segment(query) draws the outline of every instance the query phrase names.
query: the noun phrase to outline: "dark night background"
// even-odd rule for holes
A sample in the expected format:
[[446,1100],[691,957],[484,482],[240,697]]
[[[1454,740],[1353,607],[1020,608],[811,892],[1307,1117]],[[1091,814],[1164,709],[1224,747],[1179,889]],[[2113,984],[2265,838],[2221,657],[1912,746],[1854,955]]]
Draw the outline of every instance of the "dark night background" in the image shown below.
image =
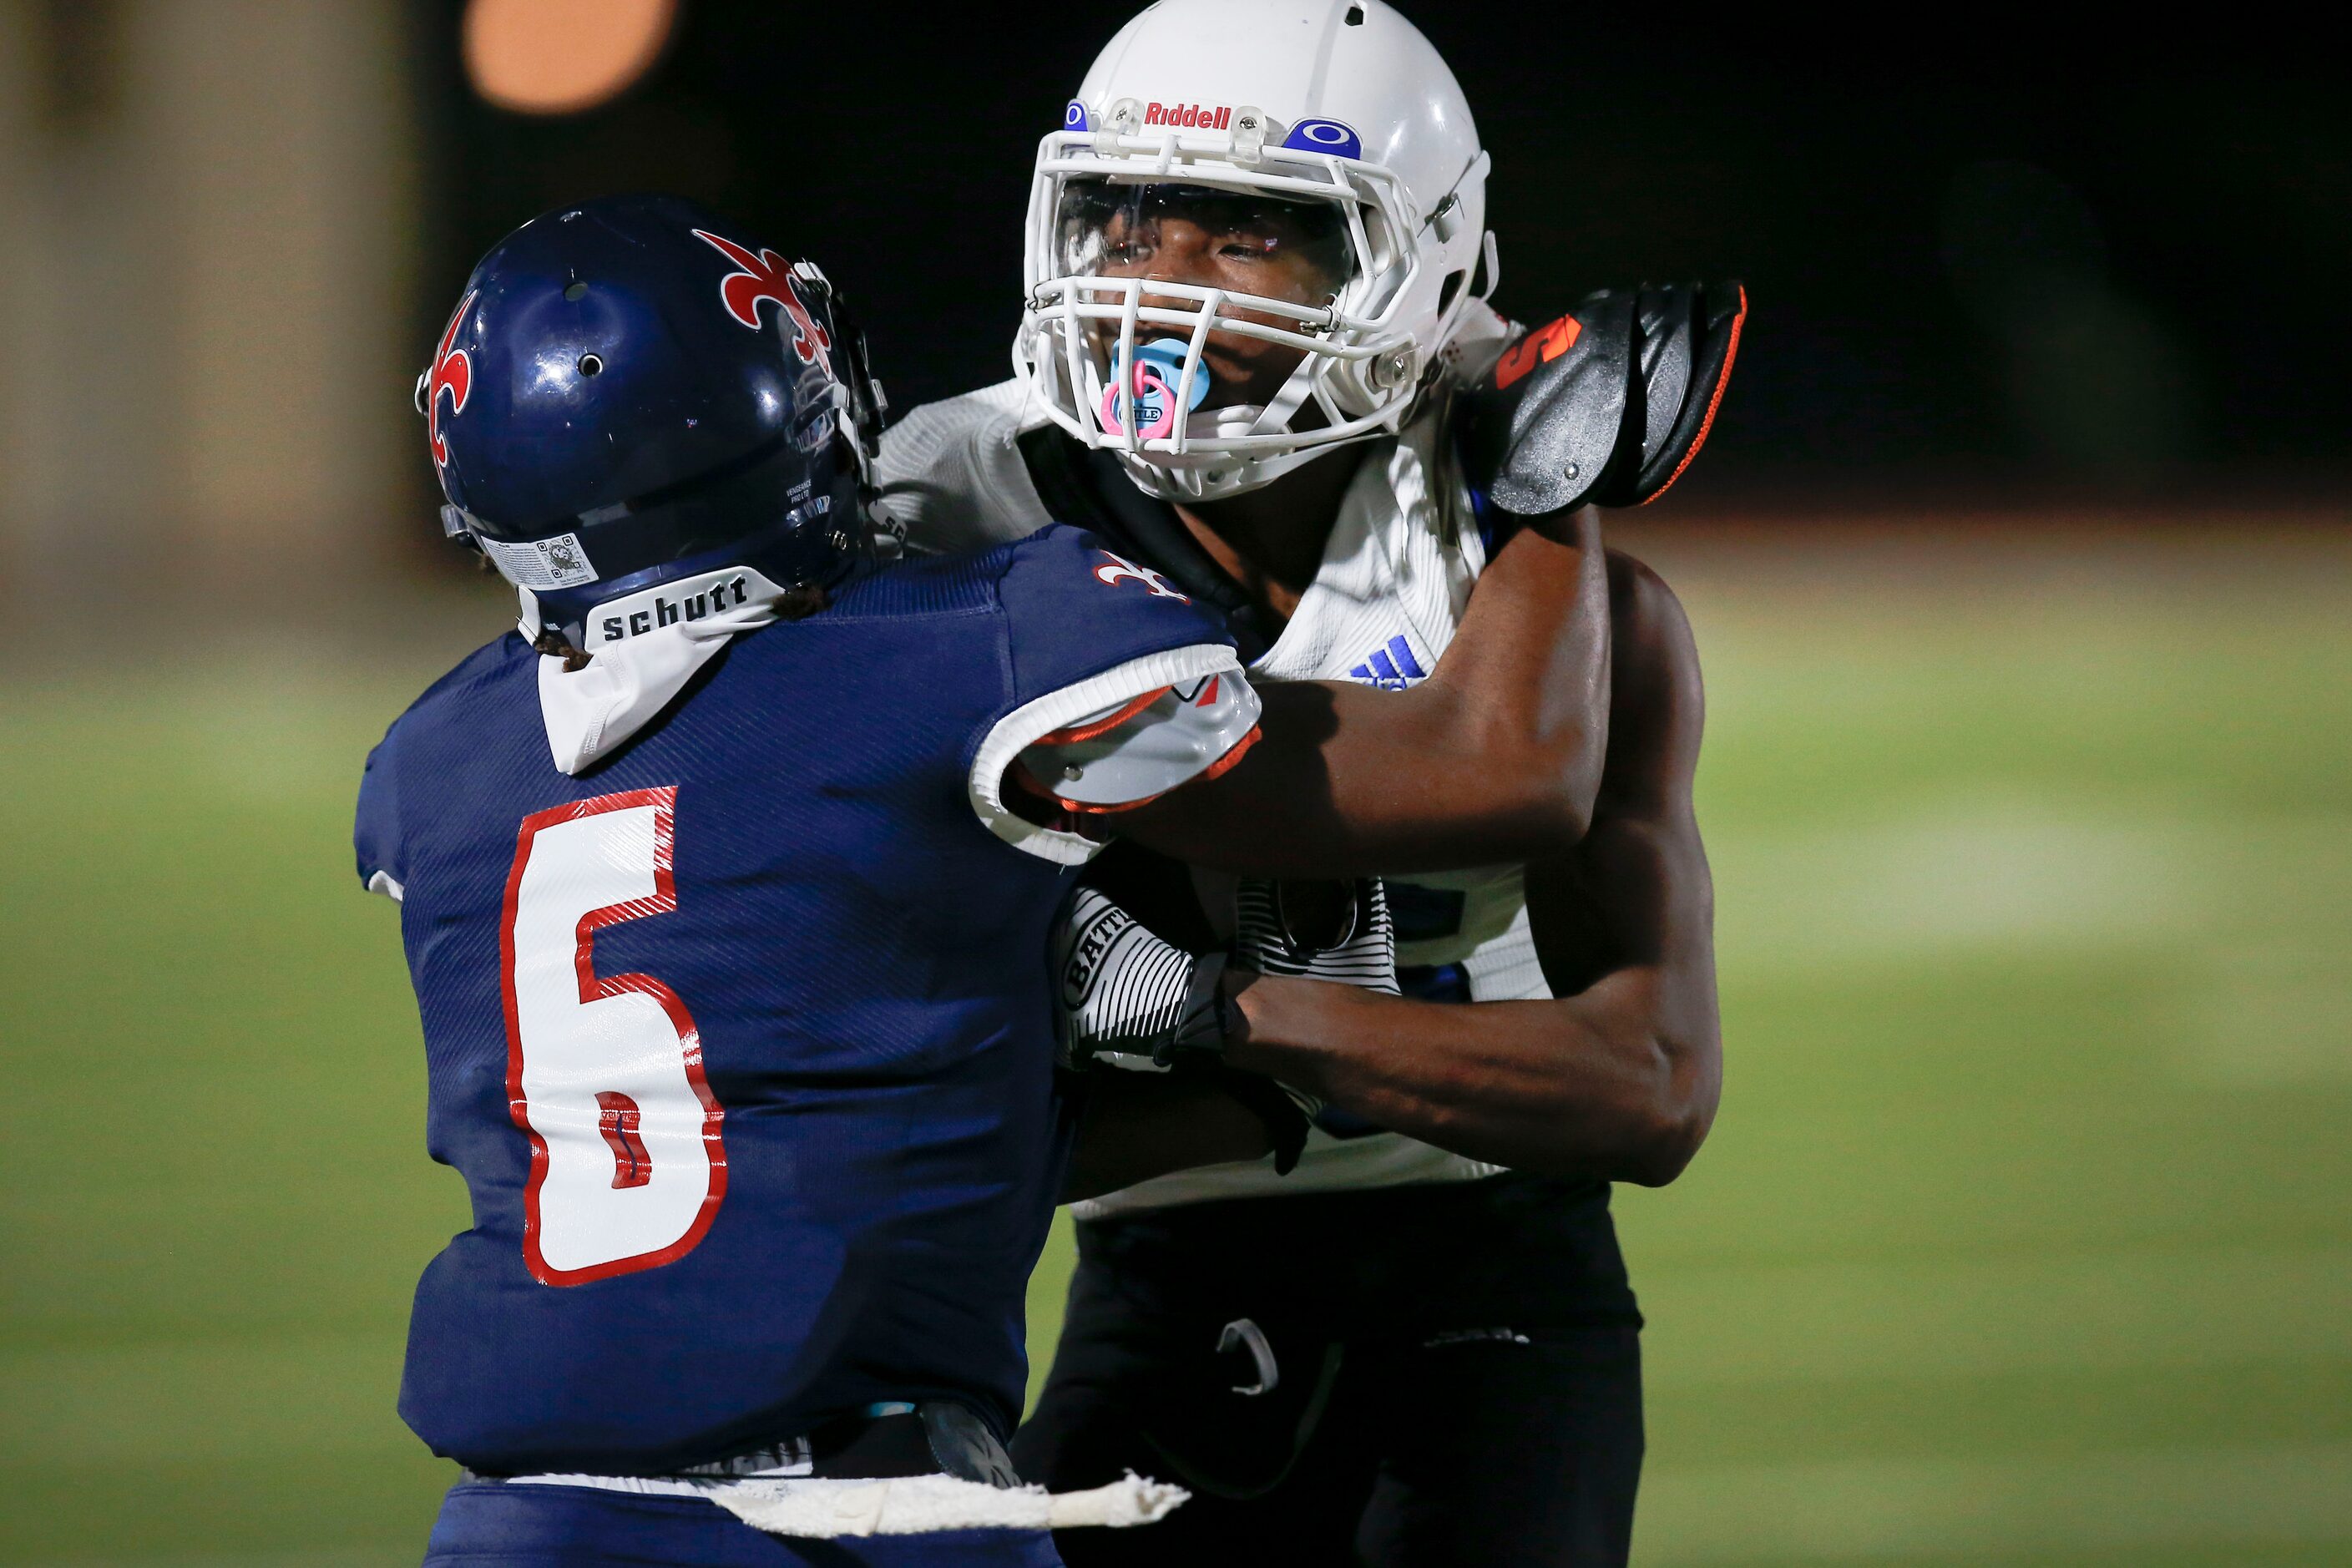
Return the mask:
[[[1744,278],[1754,311],[1707,456],[1662,504],[1605,524],[1685,605],[1706,675],[1696,804],[1711,869],[1727,1077],[1722,1117],[1682,1181],[1612,1196],[1645,1324],[1638,1568],[2341,1568],[2352,1560],[2352,510],[2344,281],[2352,261],[2352,75],[2310,20],[2279,11],[1759,10],[1402,0],[1459,72],[1490,153],[1505,310],[1542,321],[1599,286],[1689,275]],[[489,107],[460,57],[540,68],[595,39],[592,0],[0,0],[0,1021],[10,1182],[0,1193],[0,1563],[24,1568],[415,1568],[455,1466],[431,1457],[395,1410],[417,1270],[470,1220],[466,1184],[427,1158],[427,1067],[396,910],[353,877],[353,790],[393,716],[516,616],[512,593],[446,540],[413,384],[479,253],[522,220],[596,193],[665,187],[705,199],[770,244],[811,255],[853,293],[900,408],[1006,376],[1034,148],[1129,7],[694,0],[652,70],[597,110],[537,121]],[[1033,1376],[1051,1359],[1076,1252],[1058,1222],[1027,1298]],[[1406,1390],[1389,1404],[1442,1429],[1460,1403]],[[870,721],[889,723],[898,686],[875,667]],[[480,43],[489,12],[523,17],[493,52]]]
[[[1497,304],[1521,320],[1547,319],[1591,288],[1648,277],[1738,276],[1755,305],[1734,396],[1693,494],[1796,505],[1885,497],[1972,505],[2218,492],[2285,500],[2335,491],[2344,476],[2346,324],[2336,303],[2352,245],[2352,107],[2339,78],[2249,25],[2243,40],[2117,33],[2093,18],[1956,16],[1899,45],[1885,12],[1864,22],[1697,19],[1685,11],[1555,13],[1457,0],[1403,7],[1454,66],[1495,161],[1488,206],[1504,263]],[[453,5],[419,27],[435,217],[415,320],[420,355],[474,257],[521,219],[568,200],[616,190],[666,188],[705,199],[783,247],[814,256],[859,304],[898,408],[1004,377],[1019,286],[1018,231],[1034,149],[1121,15],[823,8],[737,0],[689,0],[666,57],[634,91],[595,112],[537,121],[493,110],[465,89]]]

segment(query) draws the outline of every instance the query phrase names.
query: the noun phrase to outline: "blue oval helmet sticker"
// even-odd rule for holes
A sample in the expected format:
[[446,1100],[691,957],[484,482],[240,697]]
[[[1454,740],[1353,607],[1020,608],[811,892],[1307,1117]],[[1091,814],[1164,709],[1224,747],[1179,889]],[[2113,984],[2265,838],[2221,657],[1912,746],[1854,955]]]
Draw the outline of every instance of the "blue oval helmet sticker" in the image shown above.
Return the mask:
[[1081,101],[1074,100],[1066,104],[1064,125],[1065,131],[1082,132],[1090,130],[1090,122],[1087,108]]
[[1281,145],[1286,149],[1321,153],[1351,158],[1362,157],[1360,141],[1356,132],[1339,121],[1324,119],[1309,119],[1297,121]]

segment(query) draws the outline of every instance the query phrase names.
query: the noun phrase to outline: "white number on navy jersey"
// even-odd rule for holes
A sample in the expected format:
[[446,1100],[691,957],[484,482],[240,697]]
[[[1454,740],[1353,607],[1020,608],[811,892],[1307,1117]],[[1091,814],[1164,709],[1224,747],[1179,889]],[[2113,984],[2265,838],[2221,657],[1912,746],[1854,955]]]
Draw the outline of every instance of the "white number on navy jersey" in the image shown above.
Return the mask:
[[531,1142],[523,1251],[531,1275],[545,1285],[571,1285],[666,1264],[691,1250],[711,1225],[726,1187],[720,1109],[704,1081],[698,1030],[684,1001],[665,984],[642,973],[599,977],[593,963],[595,930],[677,909],[671,872],[676,787],[616,793],[525,818],[507,889],[502,933],[502,977],[509,1052],[508,1087],[512,1118]]

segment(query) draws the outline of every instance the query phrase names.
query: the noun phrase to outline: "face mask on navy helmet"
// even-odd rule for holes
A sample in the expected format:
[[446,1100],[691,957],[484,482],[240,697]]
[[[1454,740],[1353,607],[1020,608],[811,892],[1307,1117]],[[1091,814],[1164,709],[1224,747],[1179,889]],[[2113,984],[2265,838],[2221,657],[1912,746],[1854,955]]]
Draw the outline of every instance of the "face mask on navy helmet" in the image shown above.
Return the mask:
[[837,582],[866,549],[870,457],[883,406],[858,332],[819,268],[789,259],[714,213],[676,197],[630,195],[582,204],[532,220],[498,244],[476,268],[416,388],[451,534],[475,544],[523,595],[527,619],[565,631],[573,643],[594,605],[720,567],[749,567],[780,587]]

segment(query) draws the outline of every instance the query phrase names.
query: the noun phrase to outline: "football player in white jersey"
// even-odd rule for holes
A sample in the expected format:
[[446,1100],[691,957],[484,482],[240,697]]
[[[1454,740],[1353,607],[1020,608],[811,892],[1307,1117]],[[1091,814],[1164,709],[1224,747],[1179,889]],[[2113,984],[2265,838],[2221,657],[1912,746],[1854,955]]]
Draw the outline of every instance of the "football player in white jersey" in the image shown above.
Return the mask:
[[[1402,997],[1267,974],[1226,976],[1209,1047],[1324,1105],[1303,1153],[1150,1179],[1079,1206],[1080,1264],[1053,1374],[1014,1451],[1025,1477],[1062,1489],[1172,1469],[1198,1500],[1158,1531],[1066,1543],[1070,1563],[1622,1563],[1643,1447],[1636,1312],[1607,1207],[1611,1181],[1671,1182],[1706,1137],[1720,1085],[1708,874],[1691,805],[1702,697],[1691,634],[1671,591],[1638,562],[1609,555],[1608,738],[1590,831],[1561,860],[1388,882]],[[1254,675],[1409,688],[1436,667],[1490,554],[1524,518],[1562,515],[1597,550],[1599,506],[1645,501],[1678,478],[1711,424],[1745,312],[1737,285],[1603,291],[1530,333],[1489,309],[1497,254],[1483,220],[1487,158],[1451,70],[1411,23],[1378,0],[1161,0],[1114,37],[1040,149],[1027,223],[1025,304],[1012,382],[914,410],[883,440],[883,501],[918,550],[963,549],[1075,521],[1226,614]],[[1233,883],[1116,846],[1097,862],[1097,889],[1190,953],[1224,950],[1236,924]],[[1385,929],[1370,899],[1330,972],[1381,983],[1386,964],[1354,962]],[[1399,790],[1446,789],[1444,778],[1399,778]]]

